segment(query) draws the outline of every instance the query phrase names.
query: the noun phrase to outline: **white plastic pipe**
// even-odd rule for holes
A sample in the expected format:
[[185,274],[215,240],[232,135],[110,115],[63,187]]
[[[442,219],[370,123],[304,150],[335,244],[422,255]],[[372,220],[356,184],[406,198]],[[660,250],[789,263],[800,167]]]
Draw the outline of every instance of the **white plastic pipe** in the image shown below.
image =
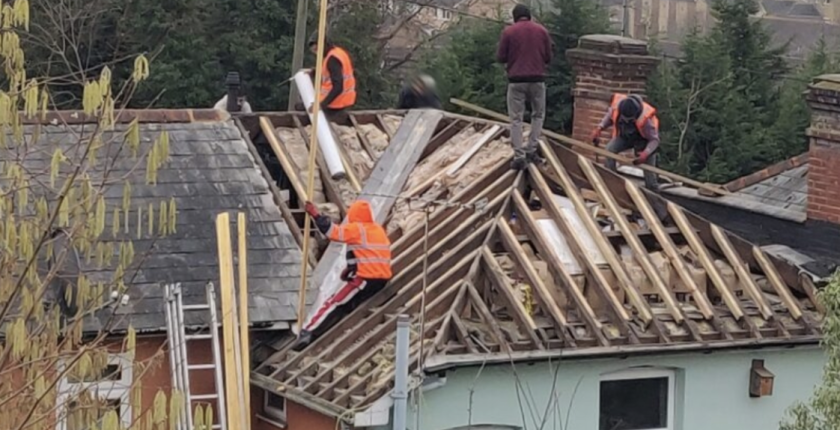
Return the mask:
[[[327,167],[333,179],[341,179],[345,177],[346,173],[335,141],[328,122],[322,110],[319,110],[318,116],[317,139],[327,165]],[[294,80],[304,105],[307,109],[314,104],[315,98],[315,91],[309,74],[304,71],[300,71],[294,75]],[[310,123],[314,122],[310,112]]]

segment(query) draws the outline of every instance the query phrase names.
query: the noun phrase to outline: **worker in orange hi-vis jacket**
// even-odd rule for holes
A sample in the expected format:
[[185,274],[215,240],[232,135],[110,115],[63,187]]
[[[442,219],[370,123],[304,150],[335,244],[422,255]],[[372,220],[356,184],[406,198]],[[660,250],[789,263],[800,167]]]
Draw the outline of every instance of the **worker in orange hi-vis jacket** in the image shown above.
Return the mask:
[[347,244],[347,267],[341,272],[341,280],[347,282],[324,302],[301,331],[294,349],[301,350],[367,299],[385,287],[392,275],[391,266],[391,244],[385,229],[373,220],[373,215],[369,202],[357,199],[348,209],[346,223],[336,224],[328,217],[319,213],[315,205],[306,201],[305,211],[314,218],[317,228],[331,240]]

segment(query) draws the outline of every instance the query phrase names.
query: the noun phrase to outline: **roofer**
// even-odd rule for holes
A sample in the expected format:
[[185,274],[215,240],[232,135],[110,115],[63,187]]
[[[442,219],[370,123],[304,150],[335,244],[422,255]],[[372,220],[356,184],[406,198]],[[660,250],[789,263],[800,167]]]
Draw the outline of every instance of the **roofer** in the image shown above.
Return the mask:
[[[545,82],[546,68],[552,58],[552,42],[548,31],[541,25],[531,21],[531,13],[528,7],[517,3],[512,12],[514,23],[502,32],[498,47],[497,58],[499,62],[505,64],[509,83],[507,91],[507,108],[511,121],[511,139],[514,152],[513,168],[519,170],[524,169],[529,162],[540,161],[537,155],[538,142],[544,122],[546,97]],[[527,146],[522,145],[522,125],[526,102],[531,106],[531,132]]]
[[[325,35],[324,57],[321,84],[321,108],[329,120],[335,122],[340,122],[346,110],[354,105],[356,100],[356,81],[351,59],[347,51],[340,47],[333,45]],[[318,31],[311,35],[308,44],[310,50],[317,55]],[[307,108],[311,112],[313,105]],[[313,77],[315,72],[310,71]]]
[[[656,109],[642,100],[641,96],[615,93],[612,98],[611,105],[598,127],[593,130],[591,137],[594,144],[598,145],[601,132],[606,129],[612,127],[612,138],[605,148],[610,152],[617,154],[632,148],[635,154],[634,165],[646,164],[656,166],[658,157],[657,150],[660,144],[659,129],[659,121],[656,115]],[[658,190],[658,182],[656,174],[644,170],[645,186],[652,190]],[[610,158],[606,160],[606,165],[610,170],[616,171],[616,161]]]
[[320,214],[312,202],[305,202],[305,211],[314,218],[317,228],[331,240],[347,244],[346,265],[341,274],[341,280],[347,282],[324,302],[301,331],[294,349],[301,350],[364,301],[385,287],[392,275],[390,241],[386,232],[382,226],[374,221],[373,215],[369,202],[357,199],[347,210],[347,223],[335,224],[326,216]]
[[441,104],[438,96],[436,92],[436,85],[434,80],[431,76],[424,74],[420,74],[411,79],[402,89],[399,96],[397,109],[421,109],[426,108],[437,109],[441,109]]

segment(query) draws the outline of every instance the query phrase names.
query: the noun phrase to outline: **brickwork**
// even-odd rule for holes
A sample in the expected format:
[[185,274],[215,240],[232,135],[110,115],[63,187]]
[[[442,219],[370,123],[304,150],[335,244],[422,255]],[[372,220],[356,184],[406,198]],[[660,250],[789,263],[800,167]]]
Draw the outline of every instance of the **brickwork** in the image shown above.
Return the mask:
[[811,124],[806,133],[810,138],[808,184],[808,197],[807,214],[809,219],[824,221],[840,224],[840,75],[826,75],[815,78],[805,97],[812,111]]
[[[576,76],[572,94],[574,98],[572,138],[583,141],[588,141],[590,133],[598,124],[608,109],[612,95],[617,92],[626,93],[644,94],[648,77],[659,63],[659,59],[648,54],[646,42],[617,36],[605,35],[589,35],[581,37],[578,47],[567,51],[566,55]],[[604,131],[603,139],[609,139],[609,133]]]

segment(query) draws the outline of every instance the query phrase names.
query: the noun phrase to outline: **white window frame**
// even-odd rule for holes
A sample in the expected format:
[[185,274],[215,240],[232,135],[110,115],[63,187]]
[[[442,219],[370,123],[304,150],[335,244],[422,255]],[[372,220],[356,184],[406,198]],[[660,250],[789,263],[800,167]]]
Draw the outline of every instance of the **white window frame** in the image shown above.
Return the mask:
[[600,383],[608,381],[617,381],[646,379],[667,378],[667,414],[666,427],[644,430],[675,430],[675,406],[676,386],[675,382],[676,376],[676,372],[672,369],[642,367],[638,367],[602,374],[599,383],[599,395],[598,414],[601,410],[600,399]]
[[[83,390],[95,388],[97,393],[101,394],[103,400],[120,400],[120,421],[126,429],[132,425],[132,414],[130,398],[130,394],[133,383],[133,358],[131,354],[121,353],[123,354],[109,354],[108,365],[118,364],[120,368],[120,380],[107,380],[92,382],[75,383],[69,382],[66,376],[59,382],[59,392],[57,398],[58,405],[57,412],[58,420],[56,430],[67,430],[66,420],[68,399]],[[64,372],[66,363],[60,362],[58,368],[59,372]]]
[[[261,413],[263,415],[262,419],[279,427],[285,427],[287,423],[287,400],[285,397],[277,395],[266,390],[263,390],[263,397]],[[277,408],[269,405],[269,396],[272,395],[279,397],[283,400],[283,409]]]

